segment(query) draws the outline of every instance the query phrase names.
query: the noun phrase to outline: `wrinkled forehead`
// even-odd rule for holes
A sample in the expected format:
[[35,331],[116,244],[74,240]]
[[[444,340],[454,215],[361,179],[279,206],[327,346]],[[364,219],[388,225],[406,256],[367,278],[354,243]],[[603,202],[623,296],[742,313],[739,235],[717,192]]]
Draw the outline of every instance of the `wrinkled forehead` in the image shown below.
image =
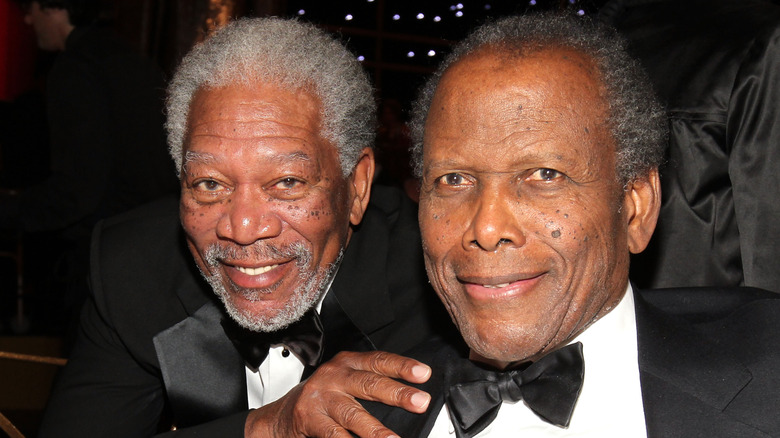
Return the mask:
[[279,117],[303,117],[317,122],[318,130],[321,120],[321,101],[319,97],[307,88],[290,87],[272,82],[268,82],[257,80],[238,80],[226,83],[204,84],[194,92],[190,105],[189,118],[202,116],[204,111],[212,111],[215,106],[221,107],[219,114],[239,115],[243,118],[254,118],[265,113]]
[[323,162],[338,162],[338,149],[321,135],[320,99],[304,92],[292,92],[279,87],[259,85],[255,86],[230,85],[216,88],[203,88],[197,92],[191,104],[183,150],[184,168],[193,163],[214,165],[215,157],[227,151],[239,151],[243,154],[250,154],[256,158],[262,155],[264,161],[277,162],[284,158],[284,162],[309,163],[313,165]]
[[[463,89],[476,96],[509,88],[517,89],[524,88],[528,94],[553,97],[564,97],[570,105],[582,104],[603,106],[607,105],[606,90],[601,81],[601,75],[593,59],[580,51],[566,47],[552,47],[535,50],[518,51],[495,46],[486,46],[465,56],[448,68],[442,77],[435,95],[442,95],[444,90],[451,92],[453,88]],[[433,104],[430,109],[436,109]]]
[[[609,112],[606,91],[599,80],[598,71],[589,57],[570,49],[553,49],[529,53],[522,56],[511,56],[499,51],[486,49],[468,55],[450,67],[444,74],[434,95],[427,117],[426,135],[432,122],[440,124],[442,120],[459,121],[463,126],[477,122],[484,126],[531,122],[536,125],[527,129],[560,128],[563,124],[572,129],[577,125],[590,131],[596,130],[611,139],[611,134],[607,128]],[[601,138],[601,142],[613,143],[608,139]],[[463,135],[472,133],[464,129]]]
[[616,174],[616,144],[608,124],[608,109],[600,82],[593,76],[592,61],[574,51],[535,52],[522,57],[505,57],[503,53],[483,52],[469,56],[451,67],[442,78],[431,105],[426,122],[423,153],[423,175],[433,168],[452,166],[505,172],[533,163],[587,175],[597,171],[603,177]]
[[269,84],[258,83],[256,84],[233,84],[215,87],[202,87],[195,94],[191,102],[188,116],[185,149],[193,136],[211,133],[219,134],[232,138],[249,138],[256,136],[290,135],[318,143],[323,142],[320,103],[319,98],[303,90],[291,91],[281,87]]

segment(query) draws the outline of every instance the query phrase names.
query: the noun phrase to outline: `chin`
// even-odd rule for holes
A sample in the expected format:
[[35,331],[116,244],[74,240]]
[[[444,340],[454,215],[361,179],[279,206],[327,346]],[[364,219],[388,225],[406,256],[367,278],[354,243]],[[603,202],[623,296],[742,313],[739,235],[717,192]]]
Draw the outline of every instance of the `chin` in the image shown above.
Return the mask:
[[[249,330],[259,332],[271,332],[283,329],[301,318],[316,303],[316,299],[308,302],[298,299],[292,299],[281,306],[261,306],[246,306],[246,301],[241,298],[231,297],[222,300],[224,305],[231,318],[241,326]],[[238,306],[234,300],[243,301],[244,306]]]
[[288,295],[286,301],[280,302],[273,300],[263,300],[264,292],[255,290],[238,290],[231,285],[229,292],[219,275],[206,278],[215,293],[221,300],[229,316],[242,327],[255,332],[271,332],[283,329],[299,319],[316,304],[322,291],[320,287],[313,287],[310,283],[295,289],[292,294]]
[[496,329],[502,326],[498,323],[487,325],[485,330],[478,330],[462,331],[464,339],[472,351],[480,357],[496,363],[506,363],[521,362],[535,357],[545,348],[546,344],[538,341],[539,337],[518,328],[498,330]]

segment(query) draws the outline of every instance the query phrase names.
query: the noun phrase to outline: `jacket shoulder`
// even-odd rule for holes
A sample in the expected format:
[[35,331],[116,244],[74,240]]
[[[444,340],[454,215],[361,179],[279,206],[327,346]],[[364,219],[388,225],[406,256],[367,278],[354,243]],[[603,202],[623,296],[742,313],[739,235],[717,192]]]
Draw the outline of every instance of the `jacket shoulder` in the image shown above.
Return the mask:
[[[206,302],[212,295],[198,272],[187,246],[178,218],[178,204],[174,198],[157,201],[101,222],[95,228],[92,238],[90,261],[90,284],[93,302],[101,316],[122,336],[130,336],[126,343],[136,339],[146,348],[151,347],[151,338],[160,331],[176,323]],[[139,324],[139,319],[146,323]]]
[[661,303],[664,310],[637,299],[637,323],[640,352],[640,367],[646,419],[651,435],[661,436],[692,433],[719,436],[780,436],[780,420],[775,413],[780,409],[780,371],[776,365],[780,360],[780,349],[775,347],[780,331],[780,295],[759,289],[745,288],[686,288],[638,292],[639,297],[655,296],[648,300]]

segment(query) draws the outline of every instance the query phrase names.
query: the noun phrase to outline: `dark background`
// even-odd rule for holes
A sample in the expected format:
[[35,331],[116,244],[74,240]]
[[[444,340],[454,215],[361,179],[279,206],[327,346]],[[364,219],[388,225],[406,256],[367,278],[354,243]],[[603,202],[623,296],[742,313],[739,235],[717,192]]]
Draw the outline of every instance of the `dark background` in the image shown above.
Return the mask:
[[[294,17],[313,22],[339,35],[357,55],[365,57],[364,64],[374,79],[379,98],[395,98],[407,105],[426,74],[430,73],[452,43],[465,36],[470,29],[489,18],[535,10],[563,8],[590,13],[596,11],[599,0],[472,1],[372,0],[323,1],[319,0],[104,0],[105,8],[104,18],[137,50],[155,60],[166,73],[170,74],[190,47],[217,26],[235,17],[272,15]],[[51,55],[37,51],[31,29],[23,24],[21,11],[12,0],[0,0],[0,100],[12,100],[31,89],[40,88]],[[423,18],[416,18],[422,12]]]

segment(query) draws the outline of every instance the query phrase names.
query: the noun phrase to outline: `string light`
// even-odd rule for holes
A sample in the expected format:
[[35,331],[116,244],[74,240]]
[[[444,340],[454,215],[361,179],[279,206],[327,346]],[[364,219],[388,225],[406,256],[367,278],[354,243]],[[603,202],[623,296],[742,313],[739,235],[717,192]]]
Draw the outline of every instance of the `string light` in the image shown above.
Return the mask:
[[[420,21],[427,20],[431,20],[435,23],[442,23],[445,16],[452,20],[450,17],[442,13],[448,8],[453,15],[458,18],[465,17],[466,5],[462,2],[456,2],[459,0],[453,0],[457,3],[445,4],[441,5],[439,10],[411,12],[412,11],[400,11],[389,16],[394,21],[400,22],[409,21],[413,18]],[[435,44],[433,48],[423,49],[416,53],[419,50],[407,50],[406,57],[410,63],[426,62],[424,58],[435,58],[439,56],[438,49]],[[493,0],[485,0],[478,3],[469,3],[469,8],[476,8],[478,15],[485,16],[490,16],[493,12]],[[568,4],[575,13],[580,16],[587,15],[587,13],[581,5],[579,0],[567,0],[562,4]],[[345,21],[356,23],[349,25],[362,25],[360,22],[366,19],[359,13],[355,15],[345,11],[343,16]],[[532,7],[537,6],[544,3],[537,0],[527,0],[527,4]],[[311,14],[312,12],[302,8],[297,10],[297,15],[302,16]],[[367,62],[365,55],[355,55],[359,63]],[[437,29],[446,30],[447,26],[457,24],[448,22],[446,27],[444,24],[436,26]],[[504,5],[497,6],[496,13],[503,13]],[[400,12],[409,13],[409,16],[404,15],[403,21]],[[367,3],[375,3],[377,0],[366,0]],[[400,51],[399,55],[403,56],[404,52]],[[435,15],[434,12],[439,12],[439,15]],[[469,13],[472,13],[472,9],[469,9]],[[445,26],[443,29],[439,26]]]

